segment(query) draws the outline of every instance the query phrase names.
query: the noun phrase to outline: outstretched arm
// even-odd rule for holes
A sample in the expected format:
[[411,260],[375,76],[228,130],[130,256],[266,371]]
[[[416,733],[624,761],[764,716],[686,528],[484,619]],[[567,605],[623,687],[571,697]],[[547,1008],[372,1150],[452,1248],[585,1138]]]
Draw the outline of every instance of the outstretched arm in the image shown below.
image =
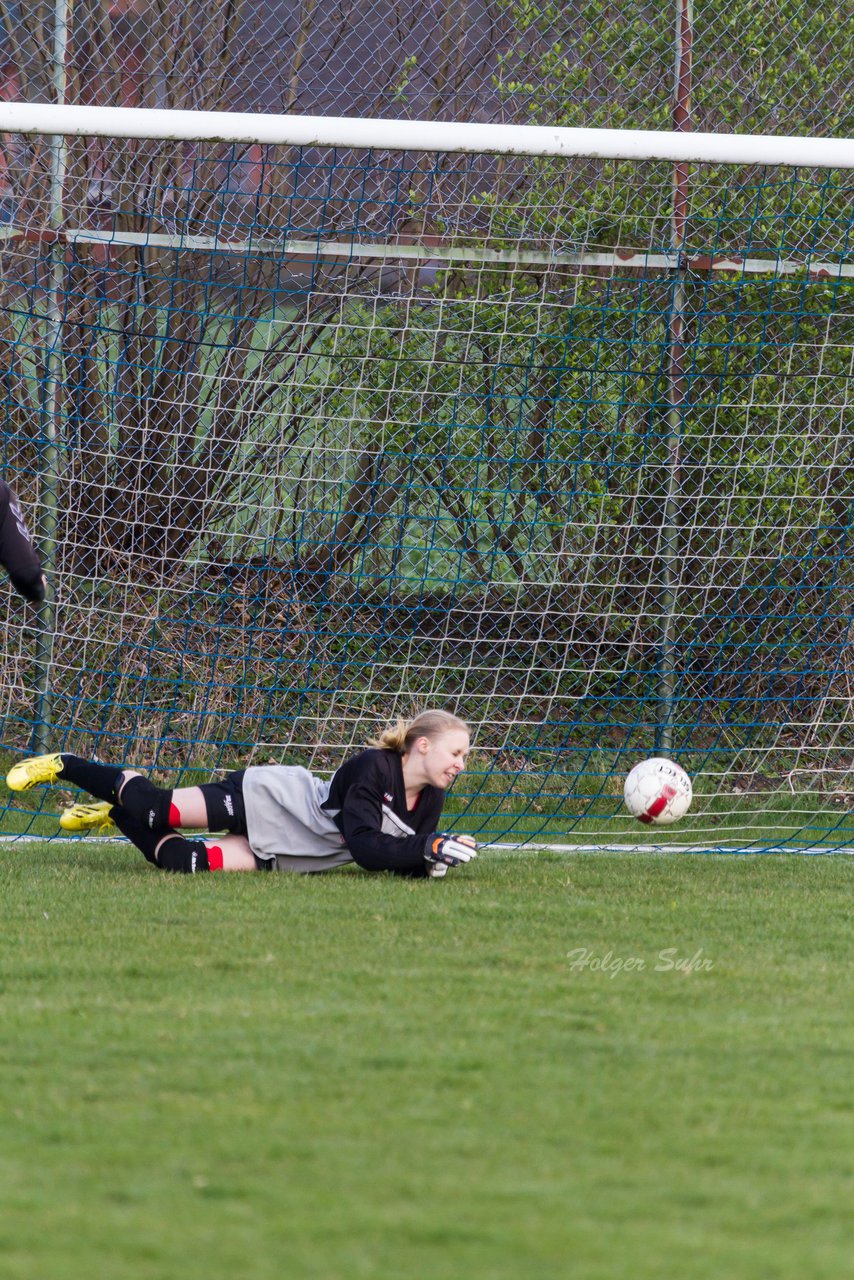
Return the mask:
[[[456,866],[476,855],[476,843],[468,836],[458,838],[431,831],[391,833],[384,829],[382,792],[368,781],[351,789],[346,796],[341,814],[343,835],[355,862],[365,869],[373,871],[388,871],[419,877],[441,875],[450,866]],[[438,822],[442,805],[437,805],[434,813],[430,815],[431,822]]]

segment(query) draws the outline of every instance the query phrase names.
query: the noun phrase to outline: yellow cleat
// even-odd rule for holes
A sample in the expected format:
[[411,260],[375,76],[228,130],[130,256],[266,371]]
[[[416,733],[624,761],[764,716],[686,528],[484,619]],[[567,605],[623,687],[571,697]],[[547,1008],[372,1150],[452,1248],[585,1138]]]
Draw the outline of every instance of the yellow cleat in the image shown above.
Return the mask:
[[40,783],[51,784],[57,781],[62,772],[62,759],[59,753],[42,755],[22,760],[13,766],[6,776],[6,785],[13,791],[20,792],[25,791]]
[[115,827],[110,811],[112,806],[107,802],[75,803],[64,810],[60,818],[60,827],[65,831],[81,833],[87,833],[91,831],[101,834]]

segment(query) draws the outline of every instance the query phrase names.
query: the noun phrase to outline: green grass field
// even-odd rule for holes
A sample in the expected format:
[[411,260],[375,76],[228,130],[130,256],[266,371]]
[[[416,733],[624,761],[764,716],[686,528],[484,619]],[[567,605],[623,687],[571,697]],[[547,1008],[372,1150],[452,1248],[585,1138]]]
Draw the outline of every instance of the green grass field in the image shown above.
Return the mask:
[[8,1280],[228,1280],[408,1278],[415,1280],[519,1280],[523,1277],[600,1280],[834,1278],[849,1273],[854,1186],[852,893],[854,860],[847,857],[729,857],[483,853],[478,863],[435,883],[414,883],[348,870],[324,877],[160,875],[123,845],[84,842],[3,845],[0,1273]]

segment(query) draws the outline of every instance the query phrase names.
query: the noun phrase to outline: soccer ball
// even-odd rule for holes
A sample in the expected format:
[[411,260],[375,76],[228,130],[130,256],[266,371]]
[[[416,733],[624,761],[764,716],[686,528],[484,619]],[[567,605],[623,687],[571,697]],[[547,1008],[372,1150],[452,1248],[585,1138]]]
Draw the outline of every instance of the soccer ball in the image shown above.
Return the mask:
[[689,776],[679,765],[665,758],[650,758],[634,766],[626,778],[624,785],[624,801],[630,813],[639,821],[646,824],[670,824],[683,817],[688,810],[692,800],[692,785]]

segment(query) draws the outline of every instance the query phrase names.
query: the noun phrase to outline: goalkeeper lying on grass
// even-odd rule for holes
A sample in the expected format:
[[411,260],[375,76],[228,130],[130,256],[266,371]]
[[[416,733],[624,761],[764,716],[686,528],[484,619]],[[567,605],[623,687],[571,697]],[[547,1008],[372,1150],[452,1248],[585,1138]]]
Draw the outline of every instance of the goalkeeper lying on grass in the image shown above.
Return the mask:
[[[63,813],[59,824],[68,831],[102,830],[114,824],[152,863],[167,871],[190,873],[217,870],[285,870],[314,873],[354,862],[367,870],[390,871],[411,876],[438,876],[476,856],[476,843],[471,837],[446,835],[437,830],[446,792],[465,765],[470,746],[467,724],[445,711],[427,711],[384,732],[375,745],[344,762],[330,781],[322,781],[300,766],[263,765],[227,774],[222,782],[174,790],[158,788],[138,772],[87,760],[67,753],[37,756],[15,764],[6,777],[12,791],[24,791],[40,783],[70,782],[94,795],[101,803],[73,805]],[[221,837],[187,838],[177,828],[229,833]]]

